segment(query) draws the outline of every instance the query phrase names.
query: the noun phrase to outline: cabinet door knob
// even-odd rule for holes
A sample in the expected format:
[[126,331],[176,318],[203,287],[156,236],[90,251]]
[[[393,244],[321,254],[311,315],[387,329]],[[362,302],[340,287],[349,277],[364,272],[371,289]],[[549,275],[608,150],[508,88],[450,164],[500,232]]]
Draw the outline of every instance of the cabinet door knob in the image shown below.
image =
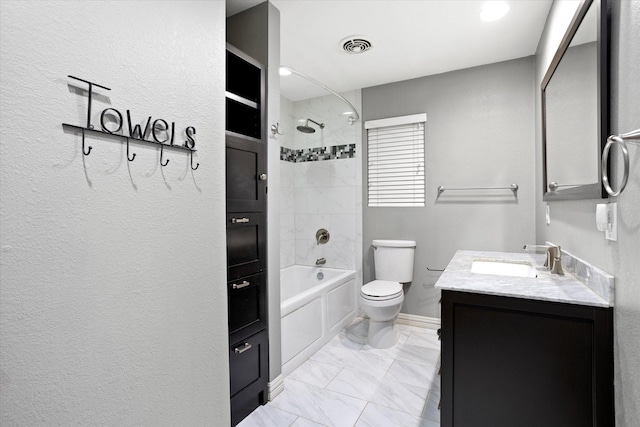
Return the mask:
[[240,223],[249,223],[249,218],[245,218],[247,217],[243,218],[232,218],[231,221],[233,224]]
[[264,181],[268,180],[267,179],[267,174],[263,173],[259,175],[259,180]]
[[246,281],[243,281],[239,284],[235,284],[237,283],[232,284],[232,288],[235,289],[240,289],[246,287],[250,285],[250,282]]
[[236,347],[234,350],[234,352],[238,354],[242,353],[246,351],[252,347],[251,344],[247,343],[244,343],[242,347]]

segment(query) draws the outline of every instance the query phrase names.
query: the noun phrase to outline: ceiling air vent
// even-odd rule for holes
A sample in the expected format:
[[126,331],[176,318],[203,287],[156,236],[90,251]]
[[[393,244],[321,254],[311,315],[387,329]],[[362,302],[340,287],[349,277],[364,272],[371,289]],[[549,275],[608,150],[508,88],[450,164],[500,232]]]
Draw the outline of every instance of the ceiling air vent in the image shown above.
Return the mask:
[[368,40],[362,36],[351,36],[344,39],[340,42],[342,49],[346,52],[352,54],[360,54],[366,52],[372,48],[372,43]]

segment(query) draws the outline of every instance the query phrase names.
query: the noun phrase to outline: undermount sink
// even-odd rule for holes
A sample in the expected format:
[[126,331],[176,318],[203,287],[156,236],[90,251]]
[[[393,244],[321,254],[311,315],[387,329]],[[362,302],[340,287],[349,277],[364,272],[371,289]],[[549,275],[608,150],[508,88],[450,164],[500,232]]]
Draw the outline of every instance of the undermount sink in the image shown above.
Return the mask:
[[482,259],[484,260],[475,260],[472,262],[471,271],[473,273],[505,276],[520,277],[537,278],[537,269],[530,263],[522,261],[492,260]]

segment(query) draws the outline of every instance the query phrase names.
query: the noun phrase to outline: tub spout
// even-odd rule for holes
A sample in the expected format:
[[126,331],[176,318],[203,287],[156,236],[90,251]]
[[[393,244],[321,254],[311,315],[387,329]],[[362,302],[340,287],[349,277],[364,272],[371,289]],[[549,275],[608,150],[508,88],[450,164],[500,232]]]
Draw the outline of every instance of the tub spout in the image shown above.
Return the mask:
[[316,266],[325,265],[326,263],[326,259],[324,258],[320,258],[316,260],[315,264]]

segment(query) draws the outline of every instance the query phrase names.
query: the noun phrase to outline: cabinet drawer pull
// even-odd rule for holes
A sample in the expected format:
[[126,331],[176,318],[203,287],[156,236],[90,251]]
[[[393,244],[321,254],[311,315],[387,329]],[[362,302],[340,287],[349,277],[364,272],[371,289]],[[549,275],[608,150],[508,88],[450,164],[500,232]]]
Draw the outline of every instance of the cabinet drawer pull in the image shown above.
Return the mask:
[[243,281],[239,284],[235,284],[237,283],[232,284],[232,288],[235,289],[240,289],[246,287],[250,285],[250,282],[246,281]]
[[266,181],[267,179],[267,174],[263,173],[259,175],[259,180],[262,181]]
[[242,347],[236,347],[234,350],[234,352],[238,354],[242,353],[246,351],[252,347],[251,344],[247,343],[244,343]]
[[232,218],[231,221],[233,224],[240,223],[249,223],[250,219],[245,217],[243,218]]

